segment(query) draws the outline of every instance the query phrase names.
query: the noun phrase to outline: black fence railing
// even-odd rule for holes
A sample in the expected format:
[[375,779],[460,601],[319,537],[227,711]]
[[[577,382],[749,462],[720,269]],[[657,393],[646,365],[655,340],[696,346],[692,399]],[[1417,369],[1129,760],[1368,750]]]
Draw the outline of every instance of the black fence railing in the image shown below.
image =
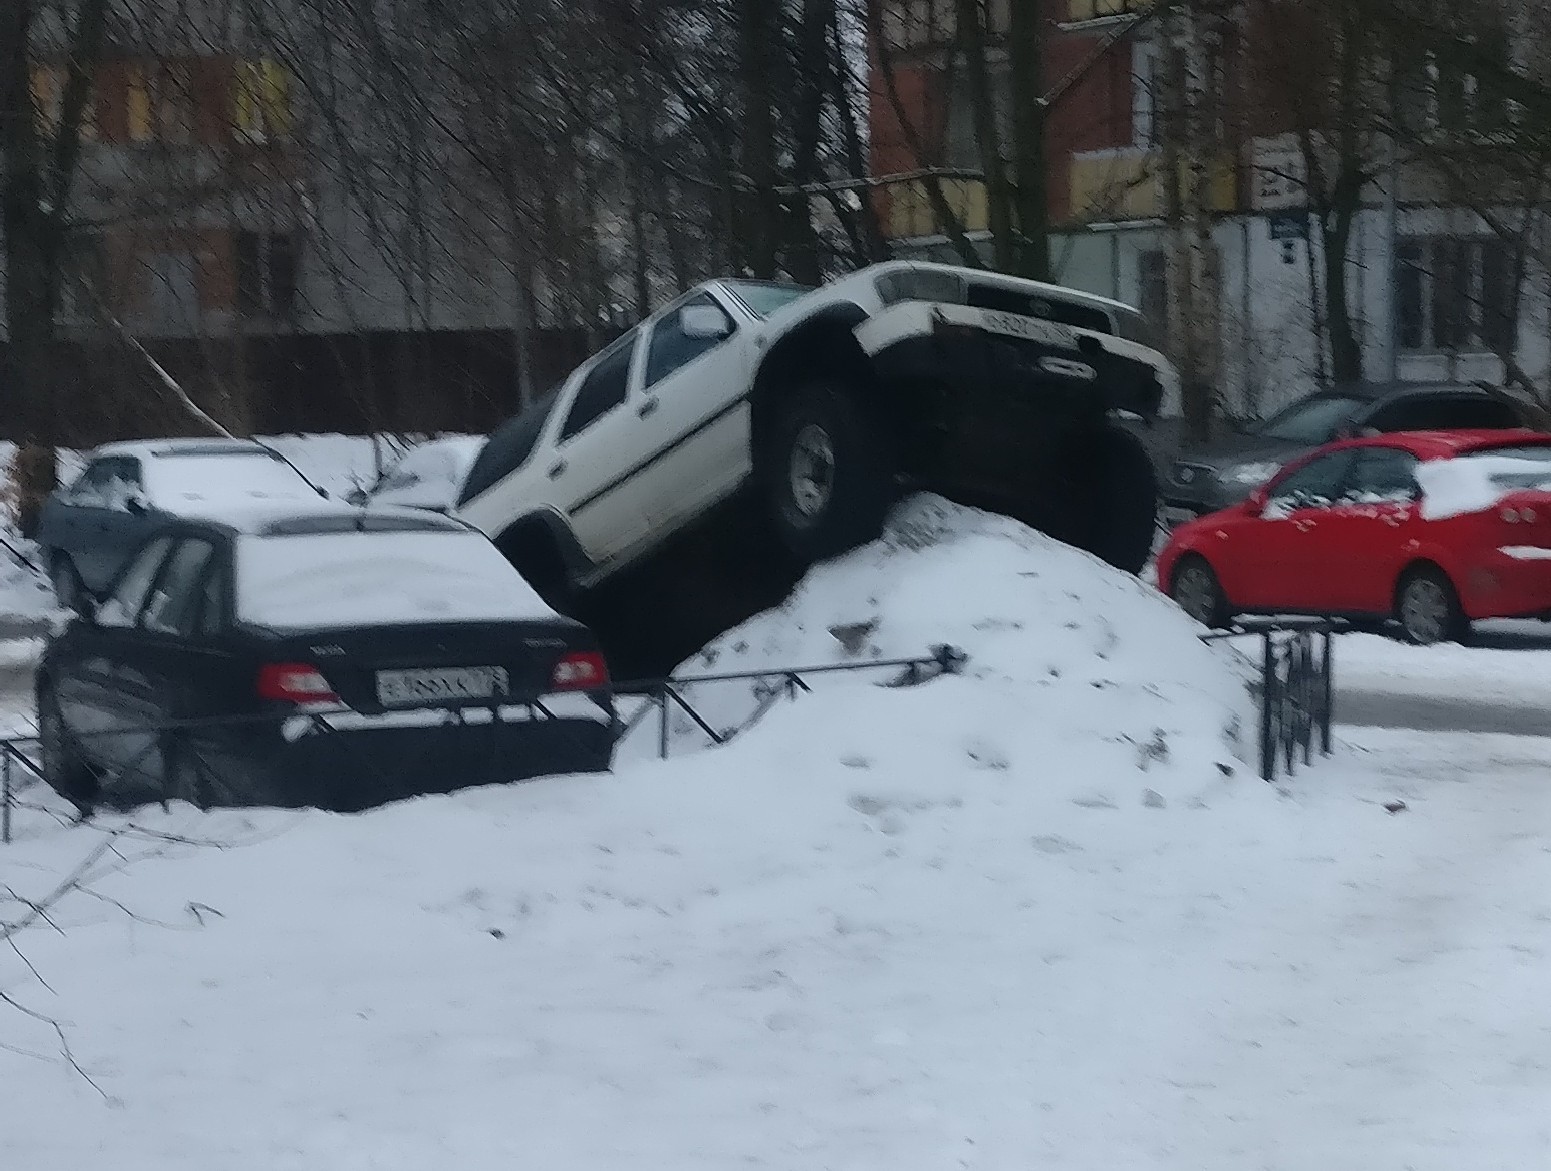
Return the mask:
[[[642,702],[619,724],[619,739],[626,737],[655,713],[658,718],[658,756],[667,760],[671,750],[672,713],[679,710],[713,744],[720,746],[758,722],[782,697],[790,699],[811,690],[806,678],[827,674],[893,670],[897,673],[889,686],[912,686],[942,675],[961,673],[968,656],[957,647],[942,645],[932,647],[927,655],[910,658],[870,660],[792,668],[768,668],[763,670],[695,675],[629,682],[615,686],[616,696],[639,698]],[[750,681],[754,686],[755,710],[734,727],[715,728],[687,698],[684,691],[689,687]]]
[[1333,751],[1334,677],[1334,637],[1347,627],[1329,618],[1248,621],[1229,630],[1202,636],[1208,642],[1255,635],[1260,641],[1260,670],[1254,691],[1259,711],[1258,744],[1260,774],[1267,782],[1275,780],[1281,770],[1292,776],[1300,763],[1311,766],[1315,752],[1328,757]]
[[[809,691],[808,677],[840,672],[893,670],[898,673],[886,685],[907,686],[961,671],[967,656],[951,646],[940,646],[919,657],[675,677],[615,685],[615,713],[608,731],[616,745],[654,712],[659,715],[658,750],[663,759],[669,756],[672,712],[681,710],[712,744],[721,745],[758,721],[778,699]],[[188,734],[300,722],[297,736],[325,734],[340,730],[330,721],[339,717],[357,718],[358,712],[334,704],[285,713],[263,712],[71,731],[73,740],[129,736],[145,743],[138,754],[103,780],[110,783],[139,769],[153,751],[175,741],[186,744]],[[13,810],[17,808],[17,778],[24,775],[46,782],[38,734],[0,738],[0,842],[11,842]],[[732,728],[715,728],[691,703],[684,690],[697,685],[749,681],[755,683],[755,710]],[[465,722],[473,712],[489,714],[471,728],[512,721],[491,708],[447,708],[443,713],[444,723]],[[505,708],[522,709],[525,721],[567,723],[538,699],[512,702]],[[643,701],[627,716],[620,716],[618,700],[635,697]]]

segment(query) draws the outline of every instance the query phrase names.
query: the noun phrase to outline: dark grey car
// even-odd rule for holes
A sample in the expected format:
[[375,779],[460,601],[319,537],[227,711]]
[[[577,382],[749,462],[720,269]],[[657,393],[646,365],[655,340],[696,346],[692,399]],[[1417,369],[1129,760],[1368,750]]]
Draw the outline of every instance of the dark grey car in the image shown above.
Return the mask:
[[276,451],[256,441],[171,439],[109,445],[90,453],[80,477],[53,493],[42,508],[37,539],[61,606],[70,608],[81,591],[100,596],[123,564],[154,530],[176,516],[219,516],[223,507],[264,502],[315,500],[325,495]]
[[1240,503],[1289,461],[1328,442],[1361,435],[1411,431],[1465,429],[1503,429],[1536,425],[1529,408],[1506,394],[1483,387],[1461,385],[1363,384],[1316,393],[1298,400],[1265,421],[1227,433],[1209,447],[1181,453],[1160,485],[1166,513],[1177,519],[1202,515]]

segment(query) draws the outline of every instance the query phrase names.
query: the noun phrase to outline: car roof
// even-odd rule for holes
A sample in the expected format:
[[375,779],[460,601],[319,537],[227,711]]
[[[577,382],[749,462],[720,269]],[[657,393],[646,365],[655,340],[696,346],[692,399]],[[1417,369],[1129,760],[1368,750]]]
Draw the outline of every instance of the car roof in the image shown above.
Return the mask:
[[270,448],[254,440],[211,438],[162,438],[117,442],[100,446],[89,453],[89,459],[116,456],[125,456],[146,459],[183,457],[266,454],[276,459],[282,458]]
[[1551,446],[1551,435],[1529,429],[1465,429],[1438,431],[1397,432],[1343,441],[1329,445],[1322,450],[1372,447],[1404,449],[1422,460],[1445,459],[1477,451],[1519,446]]
[[1491,388],[1469,383],[1362,382],[1337,384],[1307,397],[1312,398],[1352,398],[1375,402],[1396,397],[1425,397],[1441,395],[1487,398],[1500,397],[1500,393]]
[[367,509],[319,499],[317,503],[289,501],[282,504],[246,505],[213,510],[210,515],[185,514],[167,528],[185,532],[218,530],[232,535],[263,538],[308,535],[334,535],[355,532],[478,532],[463,521],[421,509],[375,505]]

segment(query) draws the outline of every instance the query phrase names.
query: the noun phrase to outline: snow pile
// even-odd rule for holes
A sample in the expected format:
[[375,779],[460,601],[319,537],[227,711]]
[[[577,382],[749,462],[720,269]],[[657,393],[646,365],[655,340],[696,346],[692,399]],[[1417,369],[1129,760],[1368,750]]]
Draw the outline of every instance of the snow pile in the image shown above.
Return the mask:
[[[1254,729],[1246,698],[1248,663],[1231,649],[1201,643],[1200,628],[1153,588],[1011,519],[923,495],[906,500],[891,517],[881,540],[811,571],[784,605],[724,635],[674,673],[679,677],[918,657],[937,644],[949,644],[968,653],[967,682],[948,680],[924,689],[923,695],[971,688],[983,710],[981,747],[968,749],[1001,767],[1038,773],[1044,783],[1086,785],[1090,776],[1124,776],[1132,790],[1187,785],[1231,765]],[[692,707],[718,731],[740,727],[765,704],[774,676],[757,681],[692,684],[683,690]],[[805,676],[820,708],[839,702],[834,695],[875,692],[904,678],[899,669]],[[671,722],[672,753],[705,748],[709,738],[680,711]],[[622,760],[651,755],[659,748],[656,718],[650,716],[621,748]]]
[[1423,493],[1421,514],[1424,519],[1437,520],[1489,509],[1507,497],[1521,491],[1551,491],[1551,463],[1544,459],[1522,458],[1504,455],[1471,455],[1453,459],[1422,462],[1416,469],[1416,477]]
[[[6,1166],[161,1171],[559,1167],[572,1171],[723,1171],[734,1166],[910,1171],[1028,1167],[1165,1169],[1530,1167],[1544,1164],[1548,1075],[1535,1023],[1546,978],[1545,752],[1498,762],[1471,751],[1436,785],[1409,733],[1394,777],[1335,764],[1280,792],[1233,768],[1222,731],[1243,709],[1233,658],[1202,647],[1178,612],[1111,570],[1009,523],[923,499],[902,508],[885,543],[815,571],[791,605],[729,638],[717,664],[918,650],[920,642],[957,641],[973,656],[969,674],[896,689],[838,676],[723,748],[589,776],[426,798],[356,817],[268,811],[201,815],[183,805],[71,829],[24,809],[16,845],[0,849],[0,920],[35,918],[0,957],[0,989],[31,1010],[62,1021],[75,1069],[50,1024],[0,1004]],[[828,624],[879,622],[841,648]],[[91,890],[49,899],[75,873]]]

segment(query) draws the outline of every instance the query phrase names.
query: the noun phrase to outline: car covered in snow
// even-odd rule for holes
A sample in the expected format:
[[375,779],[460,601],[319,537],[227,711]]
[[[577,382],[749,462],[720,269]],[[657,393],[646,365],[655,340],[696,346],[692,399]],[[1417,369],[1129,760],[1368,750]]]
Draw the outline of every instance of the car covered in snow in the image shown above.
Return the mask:
[[82,591],[95,596],[105,590],[129,556],[148,535],[172,517],[218,513],[221,509],[267,503],[316,501],[327,496],[278,452],[256,441],[237,439],[166,439],[106,445],[90,452],[79,476],[50,495],[41,512],[37,539],[59,603],[68,610]]
[[341,504],[300,509],[276,507],[229,513],[222,521],[177,520],[139,546],[101,604],[80,596],[77,617],[46,645],[35,679],[43,774],[52,787],[83,809],[175,798],[203,806],[253,804],[358,809],[401,797],[559,772],[603,771],[610,766],[616,727],[608,667],[590,630],[547,606],[484,536],[461,522],[416,509],[352,509]]
[[983,271],[909,261],[875,265],[817,289],[733,279],[709,281],[672,302],[582,364],[558,389],[493,433],[464,481],[455,513],[488,534],[532,582],[562,591],[596,585],[735,495],[759,501],[781,544],[805,562],[827,558],[873,537],[902,489],[921,487],[1004,512],[1135,573],[1150,557],[1157,489],[1151,459],[1117,416],[1152,417],[1177,394],[1178,376],[1160,352],[1140,312],[1126,305],[1064,288]]
[[469,469],[485,444],[485,436],[441,436],[415,444],[386,467],[374,484],[350,493],[350,502],[363,506],[380,505],[421,508],[446,513],[453,509]]
[[1295,613],[1395,621],[1407,640],[1422,645],[1461,638],[1475,619],[1551,616],[1551,436],[1527,429],[1404,433],[1337,442],[1294,462],[1242,503],[1178,527],[1157,560],[1158,582],[1190,615],[1211,626],[1224,626],[1238,613]]

